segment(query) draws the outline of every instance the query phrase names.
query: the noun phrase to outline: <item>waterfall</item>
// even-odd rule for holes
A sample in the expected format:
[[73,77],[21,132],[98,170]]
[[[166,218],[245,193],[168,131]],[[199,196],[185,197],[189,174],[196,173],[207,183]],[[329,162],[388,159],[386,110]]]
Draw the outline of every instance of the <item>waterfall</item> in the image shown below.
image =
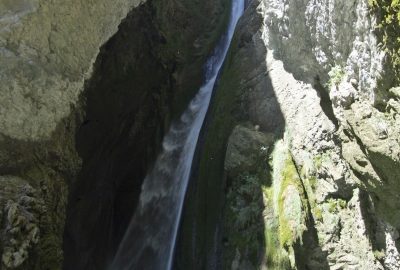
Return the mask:
[[174,249],[185,195],[191,169],[194,154],[199,135],[209,104],[215,82],[228,50],[237,22],[244,10],[244,0],[232,0],[232,8],[227,33],[221,38],[212,55],[207,61],[206,66],[205,82],[178,121],[172,124],[163,141],[163,149],[156,161],[153,169],[146,177],[143,184],[138,207],[119,247],[110,269],[115,270],[131,270],[135,269],[158,270],[170,270],[172,266]]

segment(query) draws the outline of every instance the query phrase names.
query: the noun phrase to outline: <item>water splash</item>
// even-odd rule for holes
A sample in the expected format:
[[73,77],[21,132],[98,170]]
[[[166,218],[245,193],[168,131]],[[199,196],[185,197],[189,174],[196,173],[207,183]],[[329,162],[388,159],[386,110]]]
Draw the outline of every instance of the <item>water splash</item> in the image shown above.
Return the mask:
[[213,54],[207,61],[205,68],[206,81],[179,120],[171,125],[170,129],[163,141],[163,150],[156,160],[153,170],[148,174],[144,181],[138,207],[120,245],[110,269],[115,270],[130,270],[134,269],[159,270],[170,270],[172,266],[173,256],[180,219],[194,154],[199,135],[209,104],[216,79],[226,56],[237,22],[244,11],[244,0],[232,0],[232,8],[227,33],[223,36],[215,49]]

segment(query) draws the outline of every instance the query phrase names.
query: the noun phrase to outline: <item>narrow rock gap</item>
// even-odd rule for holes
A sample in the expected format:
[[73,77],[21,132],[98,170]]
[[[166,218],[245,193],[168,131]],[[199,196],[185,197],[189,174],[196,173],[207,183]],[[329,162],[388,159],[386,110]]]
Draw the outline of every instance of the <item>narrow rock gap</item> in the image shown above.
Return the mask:
[[290,154],[294,164],[302,186],[305,199],[307,202],[307,215],[306,224],[307,230],[304,231],[303,239],[303,243],[296,242],[295,254],[296,260],[296,265],[298,269],[314,269],[315,265],[311,266],[309,262],[317,263],[318,269],[324,270],[325,269],[330,269],[327,257],[328,253],[325,251],[323,251],[319,243],[319,240],[314,218],[311,211],[311,206],[308,194],[302,179],[300,171],[297,165],[294,161],[292,154]]
[[339,126],[338,120],[336,118],[333,110],[332,103],[330,99],[329,94],[326,89],[321,84],[319,76],[315,76],[317,77],[314,80],[314,84],[313,86],[317,93],[320,98],[320,105],[322,109],[326,116],[330,119],[337,129]]
[[[356,134],[353,128],[351,128],[351,137],[354,138],[357,144],[366,157],[369,157],[371,161],[371,163],[370,163],[375,172],[384,182],[388,183],[388,181],[385,175],[377,166],[372,163],[373,159],[370,158],[370,153],[369,155],[368,151],[362,142],[362,141]],[[361,176],[360,180],[361,179],[362,180],[365,178]],[[355,174],[360,175],[359,173],[355,173]],[[355,170],[352,169],[353,173]]]

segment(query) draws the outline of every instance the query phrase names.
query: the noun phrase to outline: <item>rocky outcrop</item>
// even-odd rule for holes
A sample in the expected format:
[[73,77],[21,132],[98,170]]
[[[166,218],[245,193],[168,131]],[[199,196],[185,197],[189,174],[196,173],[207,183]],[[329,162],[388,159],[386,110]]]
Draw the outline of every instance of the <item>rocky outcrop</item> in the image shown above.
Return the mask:
[[270,179],[267,174],[268,168],[266,161],[266,153],[268,153],[273,143],[273,134],[265,134],[254,129],[254,127],[246,127],[238,125],[233,130],[229,138],[226,153],[224,167],[227,174],[227,188],[225,212],[226,219],[224,220],[223,229],[225,235],[230,235],[224,240],[225,253],[223,257],[233,259],[232,261],[227,261],[231,266],[232,269],[245,269],[252,265],[252,261],[260,260],[265,252],[263,248],[264,238],[263,199],[263,193],[260,187],[263,184],[270,184]]

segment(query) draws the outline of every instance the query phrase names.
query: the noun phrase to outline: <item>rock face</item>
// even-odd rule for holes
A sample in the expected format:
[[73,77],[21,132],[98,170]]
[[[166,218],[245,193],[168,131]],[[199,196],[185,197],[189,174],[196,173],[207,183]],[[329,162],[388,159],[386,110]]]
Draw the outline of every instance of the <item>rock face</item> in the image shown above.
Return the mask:
[[[398,112],[399,100],[392,75],[385,52],[378,48],[379,39],[374,31],[377,20],[367,1],[351,1],[331,0],[327,1],[255,0],[250,2],[238,28],[214,98],[200,153],[199,164],[188,212],[197,211],[201,217],[189,216],[183,221],[198,228],[193,234],[205,233],[186,245],[196,247],[189,251],[208,261],[211,256],[200,249],[213,247],[212,241],[219,238],[222,245],[215,248],[221,254],[220,269],[397,269],[400,221],[398,216],[399,134]],[[232,148],[232,141],[240,141],[237,135],[238,125],[258,126],[263,134],[275,134],[274,143],[270,142],[264,155],[264,164],[256,165],[261,171],[255,176],[249,175],[247,169],[253,161],[252,153],[238,155],[239,147]],[[237,226],[249,210],[256,219]],[[246,189],[251,189],[255,200],[247,199]],[[240,145],[252,145],[253,138],[246,137],[247,142]],[[195,195],[207,189],[206,198]],[[232,181],[232,175],[246,174]],[[252,241],[253,236],[264,241]],[[252,247],[255,242],[259,249]],[[261,197],[263,206],[258,202]]]
[[2,134],[13,138],[37,140],[43,138],[48,138],[60,120],[69,115],[71,105],[75,104],[82,89],[84,80],[90,76],[92,65],[99,51],[99,47],[117,31],[117,27],[121,21],[132,7],[136,6],[143,1],[136,0],[111,2],[106,0],[96,3],[94,9],[92,3],[78,0],[70,2],[60,1],[55,2],[18,0],[19,1],[4,1],[0,4],[2,17],[0,34],[1,58],[1,101],[2,106],[1,113],[0,129]]
[[137,6],[141,1],[119,1],[115,2],[103,1],[92,3],[85,1],[1,1],[0,6],[0,85],[0,155],[1,193],[1,208],[3,209],[1,245],[2,259],[2,269],[59,269],[62,262],[62,236],[65,220],[65,211],[68,194],[67,185],[75,178],[80,165],[80,160],[75,149],[75,118],[70,108],[76,108],[79,95],[82,91],[84,80],[90,76],[93,63],[99,51],[99,47],[116,32],[119,24],[131,8]]
[[83,89],[84,80],[90,77],[93,63],[99,51],[99,47],[115,33],[121,21],[133,7],[137,6],[142,1],[98,1],[94,3],[83,1],[22,1],[1,1],[0,6],[0,105],[0,174],[3,179],[0,186],[1,192],[8,195],[1,198],[1,207],[7,217],[2,219],[1,251],[2,255],[2,269],[60,269],[63,257],[62,250],[62,240],[68,191],[67,185],[75,179],[80,166],[80,159],[75,149],[75,111],[79,96]]
[[257,172],[260,168],[261,163],[265,163],[259,158],[262,157],[262,153],[267,153],[272,140],[272,136],[269,136],[254,129],[253,130],[245,127],[237,126],[233,131],[229,139],[227,149],[225,160],[224,169],[228,172],[228,177],[235,177],[244,172]]

